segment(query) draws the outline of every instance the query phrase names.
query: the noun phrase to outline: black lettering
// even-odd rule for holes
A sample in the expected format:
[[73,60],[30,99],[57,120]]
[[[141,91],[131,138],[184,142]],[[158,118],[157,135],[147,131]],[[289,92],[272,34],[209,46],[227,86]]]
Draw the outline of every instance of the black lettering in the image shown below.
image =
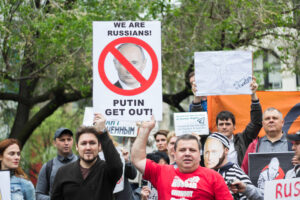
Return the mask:
[[130,115],[134,115],[135,114],[135,110],[134,109],[130,109],[129,112]]
[[106,109],[105,112],[106,115],[110,116],[111,114],[111,109]]
[[116,106],[119,102],[119,100],[113,100],[113,106]]
[[115,27],[121,28],[119,27],[126,28],[125,22],[114,22],[114,27],[117,28]]

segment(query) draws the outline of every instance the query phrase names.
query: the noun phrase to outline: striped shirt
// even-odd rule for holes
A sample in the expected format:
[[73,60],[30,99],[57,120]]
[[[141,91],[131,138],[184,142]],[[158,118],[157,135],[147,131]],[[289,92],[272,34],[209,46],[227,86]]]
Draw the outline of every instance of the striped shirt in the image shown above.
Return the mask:
[[[217,170],[223,177],[227,185],[231,180],[235,180],[237,179],[247,184],[252,184],[252,181],[251,183],[250,179],[240,167],[236,164],[229,162],[228,163],[219,169]],[[234,199],[246,200],[247,198],[246,196],[241,193],[235,194],[234,194],[230,191]]]

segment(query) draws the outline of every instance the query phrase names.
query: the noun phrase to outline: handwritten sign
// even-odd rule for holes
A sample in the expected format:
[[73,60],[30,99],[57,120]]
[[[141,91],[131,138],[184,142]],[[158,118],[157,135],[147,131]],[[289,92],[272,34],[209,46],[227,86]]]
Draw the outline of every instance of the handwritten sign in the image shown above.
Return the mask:
[[205,135],[209,134],[207,112],[183,112],[181,113],[174,113],[174,117],[175,131],[176,135],[179,136],[184,134],[188,134],[195,133],[199,135]]
[[252,52],[248,51],[212,51],[208,52],[195,52],[194,56],[195,58],[195,79],[197,90],[196,96],[221,95],[249,94],[251,94],[250,84],[252,80]]
[[281,200],[299,200],[300,198],[300,178],[295,178],[291,179],[285,179],[269,181],[268,180],[265,184],[264,197],[264,199]]

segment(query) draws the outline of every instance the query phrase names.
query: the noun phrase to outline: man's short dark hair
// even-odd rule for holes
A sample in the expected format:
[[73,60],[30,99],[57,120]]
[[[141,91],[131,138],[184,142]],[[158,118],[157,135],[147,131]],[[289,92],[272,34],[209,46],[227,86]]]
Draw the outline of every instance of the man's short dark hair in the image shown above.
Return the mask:
[[216,125],[218,125],[218,121],[221,120],[226,120],[231,119],[234,126],[235,124],[235,118],[233,114],[231,112],[227,111],[222,111],[217,115],[216,120]]
[[76,144],[78,144],[79,138],[82,134],[89,133],[91,133],[95,135],[98,140],[98,142],[100,142],[99,139],[99,134],[97,130],[92,126],[82,126],[80,127],[79,127],[76,133]]
[[182,140],[186,140],[184,141],[191,140],[196,140],[198,145],[199,151],[201,150],[201,144],[197,137],[191,134],[186,134],[179,136],[176,141],[174,146],[175,152],[179,141]]
[[166,139],[169,132],[168,130],[161,130],[157,131],[154,135],[154,139],[156,140],[157,135],[162,135],[166,137]]
[[191,79],[191,76],[192,78],[195,74],[195,72],[193,71],[191,72],[190,72],[188,76],[189,80]]

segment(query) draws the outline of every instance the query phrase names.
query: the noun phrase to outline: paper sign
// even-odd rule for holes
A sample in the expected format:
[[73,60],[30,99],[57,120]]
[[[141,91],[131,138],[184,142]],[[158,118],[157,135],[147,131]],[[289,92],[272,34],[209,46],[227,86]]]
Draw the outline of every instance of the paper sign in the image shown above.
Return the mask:
[[11,196],[10,183],[10,171],[6,171],[6,170],[4,171],[0,171],[0,199],[3,200],[11,200]]
[[153,114],[156,120],[162,120],[162,98],[161,65],[161,33],[160,22],[156,21],[113,21],[111,22],[93,22],[93,106],[96,111],[105,114],[108,120],[129,121],[139,121],[150,120]]
[[195,52],[194,56],[195,58],[195,79],[197,90],[196,96],[221,95],[248,94],[251,94],[250,84],[252,80],[252,52],[248,51],[212,51],[208,52]]
[[[135,122],[121,121],[106,121],[106,127],[108,131],[112,136],[131,137],[136,137],[137,135],[137,129],[138,129]],[[93,124],[93,120],[94,112],[92,107],[86,107],[85,110],[83,122],[83,125],[88,126],[92,126]]]
[[291,179],[285,179],[269,181],[268,180],[265,184],[264,197],[264,199],[281,200],[299,200],[300,198],[300,178],[295,178]]
[[183,135],[184,134],[188,134],[195,133],[199,135],[205,135],[209,134],[207,112],[182,112],[180,113],[174,113],[174,118],[175,132],[177,136]]

